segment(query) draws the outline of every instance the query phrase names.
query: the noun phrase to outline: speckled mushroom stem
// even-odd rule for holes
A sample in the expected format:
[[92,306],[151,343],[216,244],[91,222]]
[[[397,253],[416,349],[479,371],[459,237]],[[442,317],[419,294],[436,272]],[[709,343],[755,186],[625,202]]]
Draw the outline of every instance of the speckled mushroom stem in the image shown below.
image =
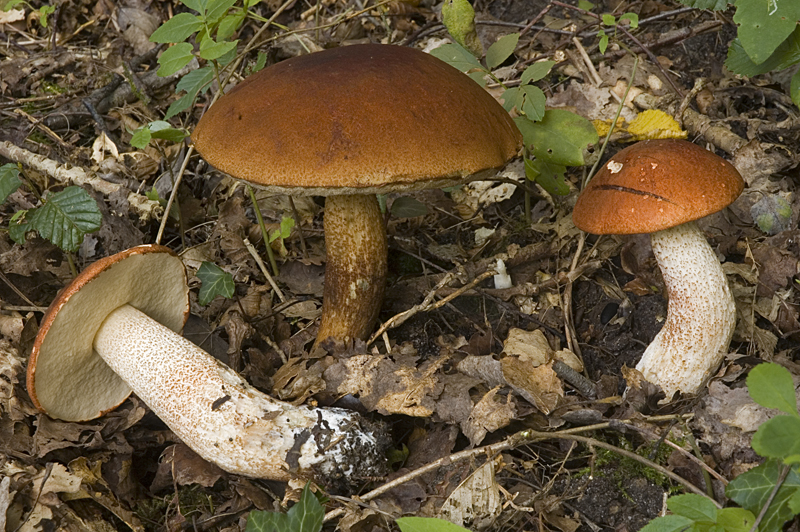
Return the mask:
[[326,198],[324,221],[326,249],[326,265],[321,324],[317,338],[318,343],[330,337],[343,341],[354,339],[366,339],[372,331],[382,303],[387,270],[387,242],[384,221],[375,195],[337,195]]
[[668,314],[664,326],[646,350],[637,367],[648,381],[660,385],[669,399],[678,389],[684,393],[696,393],[718,367],[727,352],[735,327],[735,303],[723,270],[712,249],[693,221],[651,234],[652,247],[664,279],[668,296]]
[[94,348],[103,359],[164,422],[190,447],[201,456],[231,473],[283,481],[299,477],[348,482],[380,473],[383,458],[381,450],[384,443],[381,429],[352,412],[334,408],[325,409],[291,405],[277,401],[253,388],[233,371],[190,342],[129,305],[123,305],[109,315],[95,335]]

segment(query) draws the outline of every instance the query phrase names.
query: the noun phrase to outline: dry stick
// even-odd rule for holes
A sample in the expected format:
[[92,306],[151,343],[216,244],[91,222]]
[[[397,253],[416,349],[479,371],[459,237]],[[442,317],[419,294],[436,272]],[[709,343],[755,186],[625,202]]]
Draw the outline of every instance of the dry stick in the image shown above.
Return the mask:
[[195,148],[190,144],[186,155],[173,185],[161,223],[158,230],[155,242],[156,244],[160,243],[166,224],[169,218],[170,211],[175,199],[179,185],[181,182],[190,158]]
[[[629,39],[643,50],[650,60],[661,72],[672,88],[674,92],[682,98],[683,94],[667,71],[663,67],[649,48],[644,45],[639,39],[632,35],[625,26],[621,24],[617,24],[615,28],[622,32]],[[600,16],[584,9],[561,2],[557,0],[551,0],[552,4],[560,6],[567,9],[573,10],[592,17],[600,21],[603,19]]]
[[246,248],[252,257],[253,257],[262,273],[267,279],[269,283],[272,287],[276,294],[282,302],[286,302],[285,296],[279,288],[258,254],[257,250],[249,240],[248,238],[244,238],[243,241]]
[[[60,182],[81,186],[87,186],[100,193],[108,196],[118,192],[123,189],[122,185],[103,180],[92,173],[87,172],[79,167],[68,168],[68,166],[41,155],[36,154],[3,140],[0,144],[0,156],[29,167]],[[159,203],[134,192],[128,192],[127,200],[132,210],[134,210],[143,221],[148,220],[163,211]]]
[[423,302],[401,313],[394,316],[384,323],[378,331],[374,333],[367,343],[367,346],[371,344],[386,331],[391,328],[397,327],[419,312],[426,312],[438,309],[484,280],[497,274],[495,270],[488,270],[479,275],[469,283],[458,289],[456,291],[435,303],[431,304],[438,290],[452,278],[449,274],[443,278],[429,294],[425,298]]
[[[469,449],[443,457],[393,480],[359,497],[359,501],[369,501],[409,481],[442,467],[483,455],[490,459],[499,453],[513,449],[520,446],[550,439],[562,439],[576,441],[589,445],[603,448],[641,463],[656,470],[692,492],[710,500],[720,509],[721,505],[687,480],[648,459],[631,452],[592,438],[577,436],[578,432],[590,432],[610,428],[611,422],[604,423],[549,433],[532,430],[524,430],[511,435],[499,442],[479,448]],[[344,514],[345,508],[339,508],[326,514],[324,520],[329,520]],[[654,422],[659,421],[674,420],[677,416],[669,415],[667,416],[654,416],[648,419]]]

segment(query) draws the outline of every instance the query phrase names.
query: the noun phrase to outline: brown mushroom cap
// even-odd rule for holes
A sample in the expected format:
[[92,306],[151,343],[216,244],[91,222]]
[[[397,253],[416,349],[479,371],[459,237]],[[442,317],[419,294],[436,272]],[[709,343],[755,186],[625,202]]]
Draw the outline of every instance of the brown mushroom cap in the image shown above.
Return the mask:
[[464,74],[436,58],[412,48],[373,44],[342,47],[279,62],[247,78],[215,103],[202,118],[191,136],[196,148],[210,164],[231,175],[276,192],[311,195],[373,193],[447,186],[492,175],[520,150],[522,137],[508,114],[485,90]]
[[118,406],[130,395],[131,389],[100,357],[93,349],[94,336],[109,314],[122,305],[129,304],[174,331],[181,330],[189,314],[189,303],[185,269],[179,257],[165,246],[146,245],[132,248],[116,255],[98,260],[80,273],[53,301],[44,317],[28,363],[27,388],[34,405],[52,417],[70,421],[82,421],[96,418]]
[[743,190],[744,182],[738,171],[729,163],[711,152],[689,142],[680,140],[650,140],[637,143],[620,151],[599,171],[580,195],[573,211],[573,222],[579,228],[592,234],[628,234],[651,233],[699,219],[722,209],[733,202]]

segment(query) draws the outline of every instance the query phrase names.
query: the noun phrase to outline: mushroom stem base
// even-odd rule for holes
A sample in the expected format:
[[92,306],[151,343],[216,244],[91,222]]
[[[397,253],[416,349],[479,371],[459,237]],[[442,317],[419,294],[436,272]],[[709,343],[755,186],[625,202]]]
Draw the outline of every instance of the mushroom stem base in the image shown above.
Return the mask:
[[231,473],[276,480],[313,477],[324,483],[353,481],[378,474],[382,467],[385,439],[382,426],[368,422],[356,413],[336,408],[312,408],[279,402],[253,388],[232,370],[192,343],[129,305],[123,305],[111,313],[95,335],[94,348],[103,359],[162,420],[190,447],[201,456]]
[[696,393],[718,367],[727,352],[735,327],[735,303],[723,270],[714,252],[694,222],[651,234],[652,247],[663,276],[669,298],[667,320],[646,351],[636,367],[648,381],[660,385],[669,399],[678,389],[684,393]]

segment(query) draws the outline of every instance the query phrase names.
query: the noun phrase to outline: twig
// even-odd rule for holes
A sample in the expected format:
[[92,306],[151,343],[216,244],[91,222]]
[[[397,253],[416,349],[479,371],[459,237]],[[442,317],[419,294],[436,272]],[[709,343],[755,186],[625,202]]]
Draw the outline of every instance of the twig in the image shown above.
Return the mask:
[[272,287],[276,294],[282,302],[286,301],[285,297],[270,274],[252,243],[245,237],[243,241],[248,251],[254,259],[262,272],[265,276]]
[[190,145],[188,149],[185,157],[177,176],[174,181],[170,195],[165,210],[165,212],[158,230],[155,243],[160,243],[167,222],[169,218],[169,214],[172,206],[177,195],[178,188],[184,174],[190,158],[194,149],[193,145]]
[[[19,147],[8,141],[0,141],[0,156],[22,164],[47,175],[60,182],[83,186],[88,186],[99,193],[109,196],[119,192],[124,189],[121,185],[108,182],[98,177],[93,173],[88,172],[79,167],[68,168],[66,165]],[[155,217],[163,211],[159,203],[134,192],[128,191],[127,200],[132,210],[136,212],[143,222]]]

